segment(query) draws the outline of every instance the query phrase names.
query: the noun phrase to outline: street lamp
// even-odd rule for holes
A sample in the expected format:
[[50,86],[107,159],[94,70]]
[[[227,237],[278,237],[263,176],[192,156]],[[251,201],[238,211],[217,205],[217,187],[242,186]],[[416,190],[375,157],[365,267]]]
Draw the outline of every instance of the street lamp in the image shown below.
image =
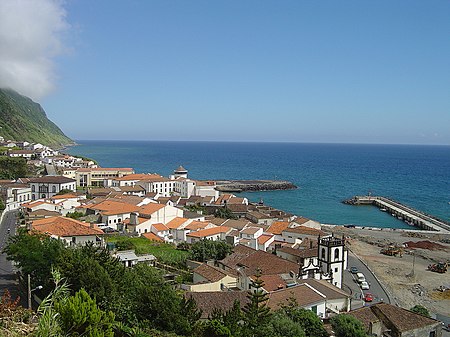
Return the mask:
[[28,307],[31,311],[32,309],[32,301],[31,296],[33,291],[39,290],[43,288],[43,286],[41,285],[38,286],[33,289],[31,289],[31,281],[30,274],[28,274]]

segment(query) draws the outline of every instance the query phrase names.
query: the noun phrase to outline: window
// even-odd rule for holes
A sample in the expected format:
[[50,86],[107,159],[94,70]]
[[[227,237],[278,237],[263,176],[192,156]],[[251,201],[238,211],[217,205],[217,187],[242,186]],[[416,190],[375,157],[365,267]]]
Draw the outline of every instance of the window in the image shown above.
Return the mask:
[[52,186],[52,193],[56,193],[56,186]]
[[338,272],[338,268],[336,268],[335,267],[334,272]]
[[339,249],[335,249],[334,254],[334,259],[335,261],[339,259]]
[[323,259],[325,259],[325,248],[322,248],[321,253],[322,260]]
[[35,185],[32,185],[31,189],[33,193],[34,191],[35,193]]

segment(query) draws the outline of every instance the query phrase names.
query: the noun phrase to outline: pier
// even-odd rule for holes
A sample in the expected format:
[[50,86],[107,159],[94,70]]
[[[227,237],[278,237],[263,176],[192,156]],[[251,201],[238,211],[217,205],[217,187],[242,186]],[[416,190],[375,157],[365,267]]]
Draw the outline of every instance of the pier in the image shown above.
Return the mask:
[[419,211],[388,198],[380,196],[356,196],[351,199],[344,201],[344,203],[352,205],[374,205],[394,216],[407,222],[414,226],[424,230],[441,232],[442,233],[450,233],[450,224],[447,222]]

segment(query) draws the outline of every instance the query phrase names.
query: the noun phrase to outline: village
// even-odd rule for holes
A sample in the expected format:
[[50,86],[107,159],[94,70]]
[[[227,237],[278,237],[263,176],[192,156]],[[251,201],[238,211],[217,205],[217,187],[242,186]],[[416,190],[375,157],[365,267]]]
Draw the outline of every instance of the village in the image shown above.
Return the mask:
[[[125,266],[131,268],[140,262],[165,270],[168,280],[173,280],[182,270],[158,258],[157,254],[141,253],[131,249],[120,250],[115,246],[122,238],[147,240],[150,247],[169,246],[175,249],[205,240],[225,242],[233,248],[231,254],[220,260],[186,261],[186,268],[192,277],[180,283],[172,282],[189,298],[193,298],[202,312],[202,319],[208,319],[215,309],[229,310],[237,299],[244,307],[256,276],[263,282],[263,291],[268,294],[268,306],[274,310],[293,298],[298,306],[312,311],[325,322],[335,315],[345,312],[362,321],[368,333],[377,336],[404,336],[443,336],[442,322],[409,311],[417,302],[404,296],[386,275],[380,264],[392,265],[400,261],[398,257],[379,254],[379,249],[393,244],[392,240],[400,246],[405,241],[420,242],[432,236],[422,231],[416,236],[398,231],[394,233],[372,230],[361,231],[337,226],[328,226],[311,219],[288,213],[232,193],[220,191],[215,181],[202,181],[191,178],[187,169],[180,165],[167,178],[157,173],[137,173],[131,168],[101,168],[94,160],[72,156],[43,145],[24,142],[6,142],[1,138],[0,147],[5,148],[8,157],[27,159],[27,164],[38,168],[43,174],[34,178],[25,177],[0,181],[0,191],[6,212],[17,212],[18,219],[13,228],[8,227],[7,232],[10,236],[20,227],[61,240],[68,246],[93,244],[106,247]],[[432,296],[432,288],[449,283],[447,275],[422,270],[410,281],[411,285],[421,283]],[[441,295],[441,299],[430,300],[428,306],[446,315],[450,298]],[[418,265],[423,265],[421,258],[437,262],[446,255],[434,256],[432,250],[427,256],[417,253]],[[450,246],[444,242],[440,242],[443,251],[447,252]],[[427,283],[427,274],[434,280],[432,284]],[[361,267],[355,267],[358,260],[364,261]],[[381,290],[376,294],[372,288]]]

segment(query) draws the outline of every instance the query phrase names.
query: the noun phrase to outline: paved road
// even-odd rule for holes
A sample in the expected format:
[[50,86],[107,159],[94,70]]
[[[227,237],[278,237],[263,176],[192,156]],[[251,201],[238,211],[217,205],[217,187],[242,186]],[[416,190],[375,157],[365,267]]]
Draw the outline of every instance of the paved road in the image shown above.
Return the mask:
[[[16,275],[11,262],[6,259],[6,254],[0,253],[0,296],[2,295],[5,289],[8,289],[13,297],[14,299],[18,294],[18,284],[16,280]],[[9,236],[15,234],[16,228],[16,221],[17,211],[9,211],[4,214],[2,222],[0,224],[0,250],[2,250],[5,246]]]
[[370,271],[353,253],[349,251],[348,258],[348,265],[349,269],[353,266],[357,267],[358,271],[364,273],[366,280],[370,286],[370,290],[361,290],[360,285],[355,281],[353,273],[352,275],[348,269],[344,273],[344,283],[345,287],[344,290],[350,289],[352,296],[352,310],[363,306],[365,302],[360,299],[364,297],[364,294],[369,292],[373,294],[375,298],[372,303],[377,303],[382,301],[386,303],[390,303],[390,300],[384,289],[380,284],[375,277]]

